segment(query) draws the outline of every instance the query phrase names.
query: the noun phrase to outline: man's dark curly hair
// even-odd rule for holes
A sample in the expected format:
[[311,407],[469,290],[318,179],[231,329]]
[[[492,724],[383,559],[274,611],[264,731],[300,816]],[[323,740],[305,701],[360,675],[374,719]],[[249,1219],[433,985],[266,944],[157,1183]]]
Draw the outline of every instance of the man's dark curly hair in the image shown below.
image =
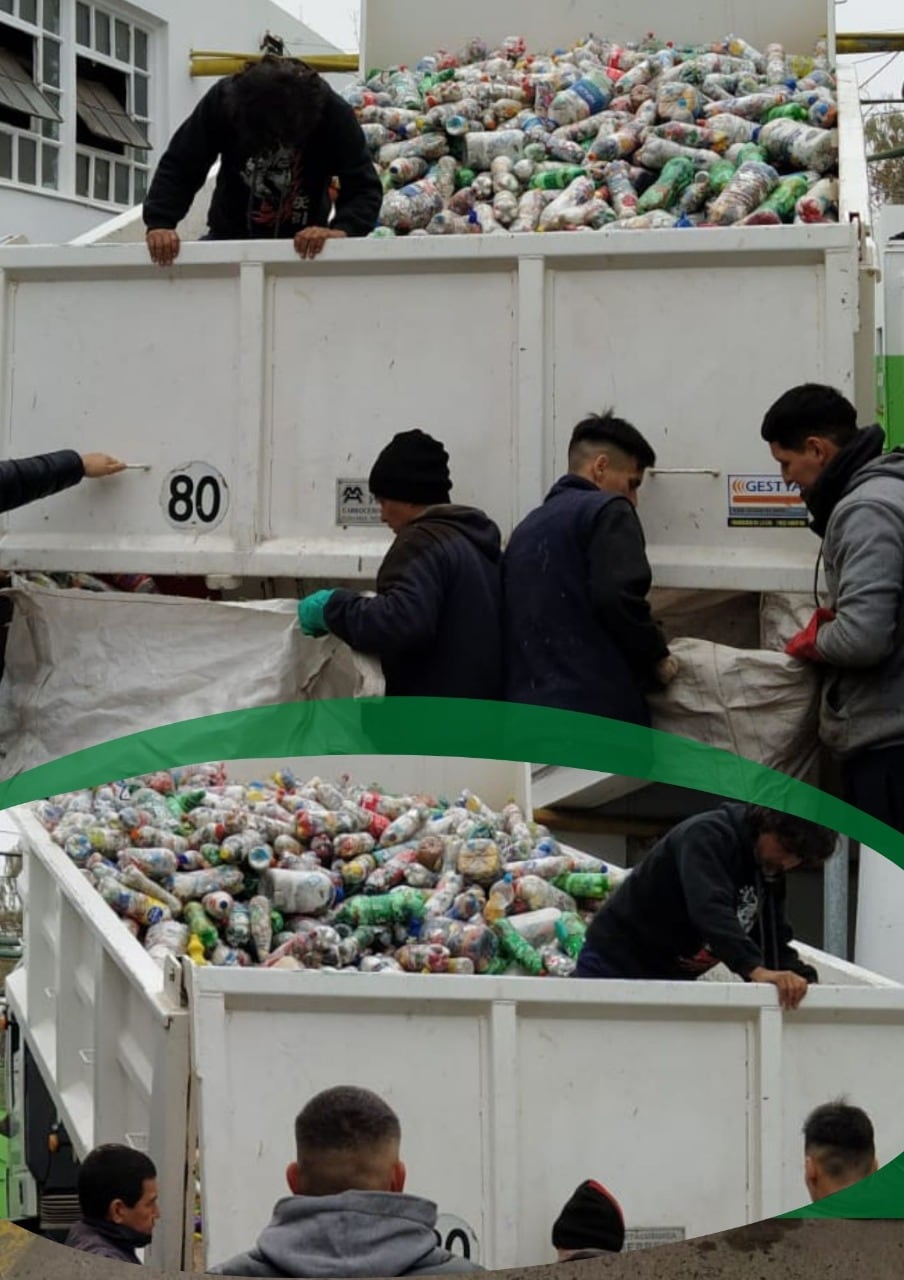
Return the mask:
[[749,810],[750,821],[756,834],[772,834],[786,852],[800,857],[807,866],[819,866],[830,858],[834,852],[837,839],[836,833],[821,825],[780,811],[760,806],[750,805]]
[[327,84],[315,70],[302,61],[268,54],[256,62],[250,62],[227,82],[226,99],[238,146],[243,155],[263,155],[281,146],[302,146],[321,119],[329,92]]

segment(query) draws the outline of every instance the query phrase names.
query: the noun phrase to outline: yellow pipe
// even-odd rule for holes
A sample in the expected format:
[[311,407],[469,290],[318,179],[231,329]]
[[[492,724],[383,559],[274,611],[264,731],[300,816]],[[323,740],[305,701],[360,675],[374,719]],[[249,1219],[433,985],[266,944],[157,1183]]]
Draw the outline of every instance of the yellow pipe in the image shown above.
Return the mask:
[[[218,76],[232,74],[243,70],[247,63],[261,61],[262,54],[251,55],[201,51],[192,51],[190,57],[190,74],[195,77]],[[335,73],[358,71],[359,60],[357,55],[335,54],[333,55],[312,55],[294,59],[305,63],[317,70]]]
[[849,54],[895,52],[904,51],[904,33],[876,32],[845,32],[836,35],[836,50],[838,54]]

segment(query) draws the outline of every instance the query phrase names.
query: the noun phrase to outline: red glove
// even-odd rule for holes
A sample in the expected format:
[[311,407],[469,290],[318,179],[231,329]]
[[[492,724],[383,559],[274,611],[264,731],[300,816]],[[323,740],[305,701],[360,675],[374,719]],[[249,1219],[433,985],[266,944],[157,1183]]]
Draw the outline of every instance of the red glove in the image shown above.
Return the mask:
[[813,614],[806,628],[794,635],[785,648],[785,653],[801,661],[818,662],[825,662],[816,645],[816,641],[820,625],[835,619],[835,610],[824,608],[817,608]]

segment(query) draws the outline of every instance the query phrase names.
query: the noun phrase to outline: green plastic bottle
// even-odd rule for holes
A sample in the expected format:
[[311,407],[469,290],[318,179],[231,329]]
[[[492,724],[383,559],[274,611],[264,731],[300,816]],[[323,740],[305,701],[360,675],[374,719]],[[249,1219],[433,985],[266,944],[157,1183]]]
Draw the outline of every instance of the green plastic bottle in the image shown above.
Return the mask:
[[350,898],[340,909],[336,918],[340,923],[347,923],[357,928],[364,925],[377,926],[400,923],[423,918],[427,895],[421,891],[406,887],[387,894]]
[[216,946],[219,941],[219,933],[215,925],[210,919],[199,902],[187,902],[183,910],[183,917],[192,934],[196,936],[206,951]]
[[766,212],[773,212],[779,216],[783,222],[791,222],[794,218],[797,201],[809,191],[809,180],[803,175],[798,174],[789,176],[782,179],[773,191],[756,209],[755,214]]
[[735,164],[728,160],[720,160],[712,165],[709,171],[711,194],[715,196],[721,193],[734,177],[736,170]]
[[786,118],[805,123],[810,119],[808,109],[799,103],[787,103],[775,107],[767,112],[764,118],[764,123],[768,123],[775,119]]
[[514,961],[533,976],[540,976],[544,970],[544,963],[537,950],[518,933],[509,920],[504,918],[494,921],[492,928],[498,938],[502,954],[509,959]]
[[562,165],[559,169],[544,171],[533,176],[530,181],[531,189],[550,190],[564,190],[574,181],[578,178],[585,176],[585,170],[579,166]]
[[555,927],[556,937],[559,945],[566,954],[573,959],[577,959],[583,946],[586,937],[587,927],[581,917],[574,913],[564,913],[556,922]]
[[661,172],[659,179],[640,197],[637,206],[637,211],[639,215],[661,209],[666,210],[677,201],[681,194],[692,182],[696,173],[693,161],[684,156],[677,156],[667,161]]
[[553,878],[552,884],[558,889],[577,899],[601,899],[606,897],[610,891],[610,885],[608,877],[605,873],[573,872]]
[[737,157],[737,167],[739,168],[744,164],[749,162],[768,163],[766,153],[761,147],[754,143],[748,143],[742,145],[739,149]]

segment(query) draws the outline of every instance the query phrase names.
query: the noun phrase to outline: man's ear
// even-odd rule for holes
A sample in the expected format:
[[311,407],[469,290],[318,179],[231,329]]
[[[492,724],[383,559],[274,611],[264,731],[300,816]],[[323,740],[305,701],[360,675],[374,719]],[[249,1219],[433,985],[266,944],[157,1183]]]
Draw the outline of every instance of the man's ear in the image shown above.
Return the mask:
[[291,1162],[286,1169],[286,1180],[289,1188],[293,1195],[305,1195],[304,1181],[301,1169],[297,1162]]
[[814,435],[806,438],[803,451],[808,452],[818,457],[819,461],[824,464],[828,462],[835,451],[831,443],[826,438]]
[[116,1198],[110,1202],[107,1211],[107,1220],[117,1224],[122,1222],[122,1210],[126,1207],[124,1201],[120,1198]]
[[819,1168],[812,1156],[805,1156],[805,1182],[812,1199],[816,1199],[815,1192],[818,1188],[819,1178]]
[[390,1191],[394,1193],[400,1193],[404,1190],[407,1174],[406,1165],[401,1161],[397,1161],[393,1167],[391,1176],[390,1187]]

